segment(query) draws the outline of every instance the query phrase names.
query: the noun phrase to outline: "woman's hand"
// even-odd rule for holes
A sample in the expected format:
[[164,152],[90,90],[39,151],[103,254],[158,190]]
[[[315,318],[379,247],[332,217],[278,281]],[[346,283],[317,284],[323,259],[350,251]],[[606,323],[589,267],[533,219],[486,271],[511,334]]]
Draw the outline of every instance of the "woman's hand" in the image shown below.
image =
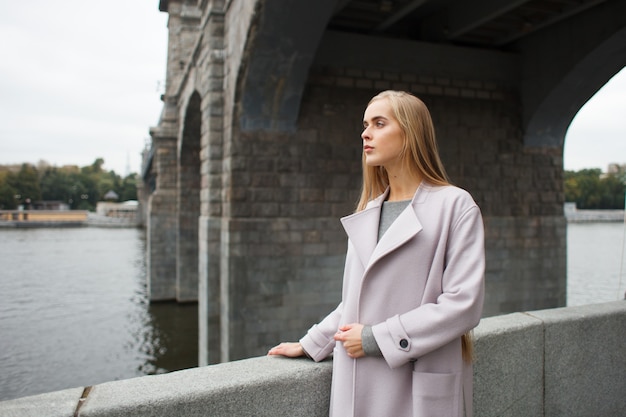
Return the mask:
[[299,342],[284,342],[272,348],[268,351],[268,355],[280,355],[288,357],[297,357],[304,356],[304,350]]
[[362,345],[362,339],[361,335],[364,325],[356,323],[341,326],[338,332],[334,335],[334,339],[339,342],[341,342],[349,357],[356,359],[365,356]]

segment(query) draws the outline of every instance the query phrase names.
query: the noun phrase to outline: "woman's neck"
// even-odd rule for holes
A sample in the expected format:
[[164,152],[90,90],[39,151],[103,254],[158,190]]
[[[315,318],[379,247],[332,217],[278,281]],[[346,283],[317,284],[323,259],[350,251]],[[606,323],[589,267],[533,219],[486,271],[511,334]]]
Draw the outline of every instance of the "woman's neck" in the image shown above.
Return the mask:
[[412,176],[402,175],[393,175],[389,174],[389,186],[390,190],[387,201],[399,201],[412,199],[421,182],[421,178],[413,178]]

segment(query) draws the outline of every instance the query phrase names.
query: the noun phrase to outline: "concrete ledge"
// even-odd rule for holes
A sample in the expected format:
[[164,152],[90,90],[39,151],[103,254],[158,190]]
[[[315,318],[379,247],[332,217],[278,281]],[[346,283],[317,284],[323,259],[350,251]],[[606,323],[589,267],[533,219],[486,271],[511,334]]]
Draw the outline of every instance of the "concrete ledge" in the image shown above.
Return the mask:
[[583,306],[564,309],[555,309],[532,312],[532,316],[542,321],[545,332],[545,366],[544,370],[545,416],[611,416],[626,415],[626,301],[618,302]]
[[473,403],[476,416],[491,416],[495,417],[510,416],[541,416],[543,408],[543,329],[541,321],[522,313],[511,314],[484,319],[475,330],[474,396]]
[[[476,347],[476,360],[474,368],[474,404],[476,416],[505,416],[509,417],[623,415],[626,405],[626,301],[512,314],[484,319],[475,331]],[[170,373],[105,383],[92,387],[85,399],[80,400],[84,388],[79,388],[0,402],[0,415],[10,417],[48,416],[52,417],[187,416],[292,416],[311,417],[328,415],[332,362],[314,363],[306,359],[289,359],[277,357],[260,357]]]
[[73,417],[77,406],[84,390],[83,388],[75,388],[33,396],[25,397],[7,401],[0,402],[0,415],[4,417]]
[[320,416],[328,413],[329,403],[329,390],[332,367],[331,361],[316,364],[306,359],[291,360],[278,357],[261,357],[250,359],[154,376],[143,377],[97,385],[92,390],[80,411],[80,417],[173,416],[303,416]]

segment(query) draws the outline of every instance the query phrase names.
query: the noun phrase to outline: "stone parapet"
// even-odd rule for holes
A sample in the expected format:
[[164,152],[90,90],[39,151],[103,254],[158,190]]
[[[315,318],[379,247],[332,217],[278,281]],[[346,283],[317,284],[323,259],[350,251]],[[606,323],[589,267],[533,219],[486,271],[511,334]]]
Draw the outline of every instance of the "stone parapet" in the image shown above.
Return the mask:
[[544,392],[544,412],[546,416],[612,416],[625,415],[626,409],[626,300],[600,305],[587,305],[574,308],[546,310],[530,313],[533,317],[541,321],[544,334],[544,356],[543,360]]
[[[560,416],[577,417],[622,415],[626,407],[626,380],[623,376],[626,371],[626,301],[512,314],[484,319],[475,330],[476,357],[474,367],[474,409],[476,417],[499,416],[515,417]],[[44,416],[60,417],[175,416],[269,416],[322,417],[328,414],[332,361],[314,363],[306,359],[289,359],[278,357],[258,357],[233,362],[158,375],[105,383],[85,389],[78,388],[0,402],[0,415],[9,417]]]

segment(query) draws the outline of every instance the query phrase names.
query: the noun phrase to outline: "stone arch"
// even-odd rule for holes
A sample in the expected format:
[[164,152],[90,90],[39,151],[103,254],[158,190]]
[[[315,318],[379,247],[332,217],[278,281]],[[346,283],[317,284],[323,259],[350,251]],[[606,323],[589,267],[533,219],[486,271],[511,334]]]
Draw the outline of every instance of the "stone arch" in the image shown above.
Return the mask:
[[266,0],[258,2],[256,15],[249,31],[248,39],[243,56],[247,57],[242,64],[239,75],[238,85],[240,108],[239,115],[239,125],[243,131],[262,130],[295,131],[302,96],[309,70],[318,46],[336,4],[336,0],[321,0],[313,2],[285,2]]
[[200,167],[201,133],[201,96],[195,91],[190,97],[186,109],[180,138],[178,143],[177,162],[177,214],[178,218],[177,243],[176,297],[178,301],[196,301],[198,297],[198,258],[198,235],[200,211],[200,201],[201,179]]
[[553,84],[543,99],[525,119],[524,145],[531,147],[546,147],[563,148],[566,133],[573,119],[583,105],[603,86],[616,74],[626,66],[626,28],[623,28],[601,42],[569,69],[562,78]]

